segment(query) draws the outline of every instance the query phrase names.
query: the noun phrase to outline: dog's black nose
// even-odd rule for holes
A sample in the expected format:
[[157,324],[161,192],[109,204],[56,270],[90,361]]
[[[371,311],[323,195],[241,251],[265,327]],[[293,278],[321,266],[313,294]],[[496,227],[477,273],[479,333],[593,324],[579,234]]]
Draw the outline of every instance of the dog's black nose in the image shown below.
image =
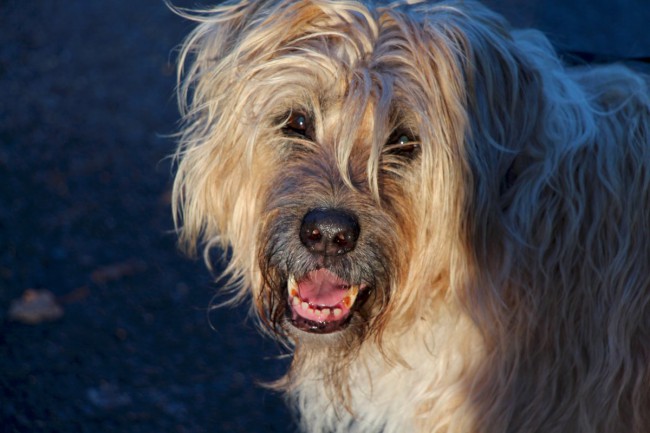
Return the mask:
[[357,218],[352,214],[348,212],[336,209],[328,208],[319,208],[310,211],[304,216],[300,230],[300,238],[303,244],[312,252],[325,256],[333,256],[346,254],[355,248],[356,242],[359,236],[360,230],[359,224]]

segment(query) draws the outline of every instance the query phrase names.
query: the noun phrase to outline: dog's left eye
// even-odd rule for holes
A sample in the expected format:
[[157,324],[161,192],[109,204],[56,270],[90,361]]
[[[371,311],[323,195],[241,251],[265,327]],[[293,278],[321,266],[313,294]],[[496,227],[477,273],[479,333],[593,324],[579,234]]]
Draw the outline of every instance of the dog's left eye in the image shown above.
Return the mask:
[[292,111],[288,116],[286,122],[283,127],[283,132],[287,135],[302,137],[310,139],[313,137],[311,133],[312,129],[311,122],[309,116],[302,112],[296,111]]
[[419,138],[413,135],[408,131],[401,129],[397,129],[390,137],[387,142],[385,149],[385,153],[395,156],[411,158],[415,157],[420,151],[420,145]]

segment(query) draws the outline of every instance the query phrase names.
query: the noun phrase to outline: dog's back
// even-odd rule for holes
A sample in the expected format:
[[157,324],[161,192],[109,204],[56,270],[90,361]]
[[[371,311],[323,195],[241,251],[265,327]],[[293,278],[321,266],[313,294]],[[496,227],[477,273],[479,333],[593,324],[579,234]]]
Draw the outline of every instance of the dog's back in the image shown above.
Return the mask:
[[[497,296],[513,310],[510,325],[521,329],[500,328],[495,333],[495,351],[489,355],[482,373],[486,383],[478,408],[494,427],[484,431],[603,432],[644,432],[650,429],[650,90],[648,78],[621,65],[565,67],[556,61],[540,70],[545,86],[545,106],[537,143],[530,143],[517,157],[515,174],[505,193],[503,224],[511,240],[504,243],[502,252],[508,271]],[[487,397],[488,389],[510,391],[492,399]],[[545,65],[538,57],[533,63]],[[507,420],[501,426],[495,419]]]

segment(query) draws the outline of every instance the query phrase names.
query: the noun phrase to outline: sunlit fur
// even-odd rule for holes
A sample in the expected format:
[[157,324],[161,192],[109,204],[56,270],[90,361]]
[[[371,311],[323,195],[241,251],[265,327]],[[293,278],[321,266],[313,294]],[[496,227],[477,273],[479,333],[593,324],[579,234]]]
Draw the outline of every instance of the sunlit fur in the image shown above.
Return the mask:
[[[184,116],[172,202],[182,245],[188,249],[220,247],[230,259],[226,271],[234,301],[252,299],[253,313],[267,329],[294,350],[291,370],[275,385],[286,392],[305,432],[567,432],[650,432],[650,103],[647,80],[621,66],[569,68],[562,65],[544,36],[534,31],[512,31],[502,18],[474,2],[415,2],[376,9],[354,1],[248,1],[181,14],[199,23],[180,50],[179,95]],[[309,258],[296,237],[304,212],[319,206],[343,207],[357,213],[362,231],[357,247],[336,272],[375,276],[372,296],[343,332],[316,336],[296,330],[285,322],[284,272],[309,264]],[[418,136],[421,152],[410,159],[391,152],[387,137],[399,126]],[[313,139],[289,137],[282,131],[289,112],[307,111],[314,119]]]

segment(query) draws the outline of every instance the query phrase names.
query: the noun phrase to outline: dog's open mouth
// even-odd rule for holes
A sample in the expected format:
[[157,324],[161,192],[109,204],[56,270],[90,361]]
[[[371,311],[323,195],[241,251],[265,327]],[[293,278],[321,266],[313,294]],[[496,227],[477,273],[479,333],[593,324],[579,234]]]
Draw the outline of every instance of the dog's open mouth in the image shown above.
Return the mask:
[[325,268],[309,272],[305,277],[298,280],[293,276],[289,277],[287,285],[290,317],[291,322],[295,327],[304,331],[315,333],[330,333],[338,331],[345,327],[351,316],[358,297],[367,287],[365,283],[352,284],[340,278]]

